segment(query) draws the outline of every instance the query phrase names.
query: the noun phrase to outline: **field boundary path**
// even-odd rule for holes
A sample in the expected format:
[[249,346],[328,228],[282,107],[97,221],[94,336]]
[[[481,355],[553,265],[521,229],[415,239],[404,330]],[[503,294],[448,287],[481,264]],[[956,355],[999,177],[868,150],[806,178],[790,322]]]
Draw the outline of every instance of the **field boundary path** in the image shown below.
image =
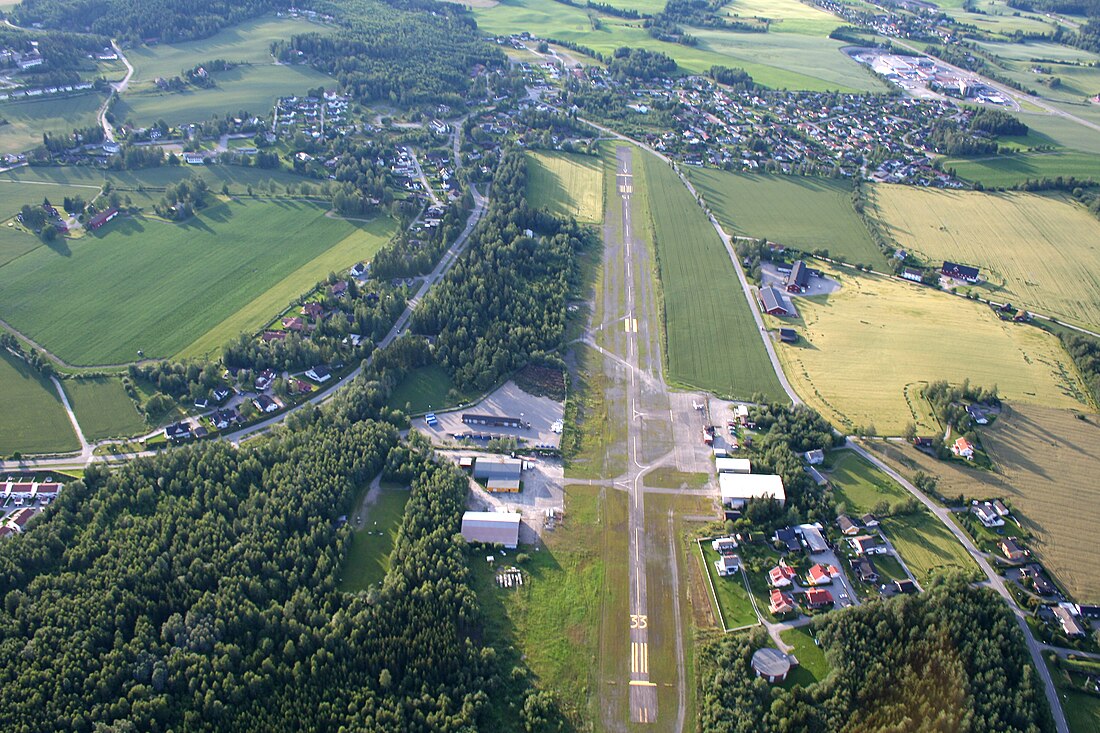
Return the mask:
[[56,376],[50,376],[51,381],[59,395],[60,399],[80,445],[80,458],[85,460],[92,455],[93,446],[89,444],[84,435],[66,394],[59,380]]
[[124,54],[116,40],[112,39],[111,46],[127,69],[125,76],[120,82],[112,83],[113,91],[102,104],[98,113],[98,118],[104,132],[105,138],[111,142],[115,142],[114,128],[107,119],[107,112],[112,99],[126,90],[135,70],[131,63]]
[[1046,695],[1059,733],[1069,733],[1069,727],[1053,680],[1042,654],[1044,646],[1036,640],[1026,620],[1026,615],[1017,604],[1008,589],[1003,578],[995,572],[983,553],[975,546],[967,534],[950,519],[951,510],[936,504],[932,499],[879,458],[857,443],[848,438],[847,446],[880,469],[914,496],[942,523],[963,546],[972,557],[986,576],[988,585],[1003,598],[1011,610],[1022,632],[1036,670],[1043,682]]

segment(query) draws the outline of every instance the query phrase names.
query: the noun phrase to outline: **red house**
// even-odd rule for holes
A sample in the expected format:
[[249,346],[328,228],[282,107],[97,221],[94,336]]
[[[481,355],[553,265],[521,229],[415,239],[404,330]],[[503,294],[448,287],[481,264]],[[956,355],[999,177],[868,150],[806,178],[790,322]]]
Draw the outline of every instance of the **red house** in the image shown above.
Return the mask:
[[806,591],[806,603],[809,608],[814,609],[834,606],[834,598],[828,590],[818,588],[814,588]]
[[86,226],[90,230],[94,231],[98,229],[115,218],[119,213],[119,209],[112,207],[97,214],[88,221]]

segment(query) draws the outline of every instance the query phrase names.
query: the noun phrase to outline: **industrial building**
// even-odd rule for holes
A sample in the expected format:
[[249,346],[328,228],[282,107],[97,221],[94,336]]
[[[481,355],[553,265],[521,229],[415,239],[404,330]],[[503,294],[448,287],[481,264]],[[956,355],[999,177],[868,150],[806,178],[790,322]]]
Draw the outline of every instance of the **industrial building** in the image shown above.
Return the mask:
[[525,424],[523,419],[504,416],[497,416],[466,413],[462,415],[462,422],[467,425],[480,425],[496,427],[513,428],[524,428]]
[[774,498],[781,504],[785,503],[785,493],[781,476],[775,475],[751,474],[736,473],[722,473],[718,475],[722,500],[725,506],[735,509],[741,508],[751,499]]
[[751,472],[751,463],[749,459],[744,459],[720,457],[716,459],[716,469],[719,474],[728,473],[747,474]]
[[461,526],[461,533],[466,541],[472,543],[498,544],[502,545],[507,549],[516,549],[518,543],[521,515],[517,513],[507,513],[468,511],[463,514]]
[[484,484],[490,492],[518,492],[520,488],[521,475],[523,464],[521,460],[505,457],[489,457],[481,456],[476,459],[473,468],[473,477]]

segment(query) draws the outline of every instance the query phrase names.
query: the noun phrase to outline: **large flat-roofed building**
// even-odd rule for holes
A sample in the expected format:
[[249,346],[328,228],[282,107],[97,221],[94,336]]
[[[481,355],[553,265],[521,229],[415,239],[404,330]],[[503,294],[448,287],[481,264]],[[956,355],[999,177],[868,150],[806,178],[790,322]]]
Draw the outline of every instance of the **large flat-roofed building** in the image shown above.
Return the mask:
[[473,477],[477,480],[485,482],[494,481],[519,481],[521,477],[522,465],[522,460],[505,457],[485,456],[478,456],[474,464],[473,471]]
[[751,499],[759,499],[768,497],[776,499],[782,505],[785,501],[785,493],[781,476],[775,475],[728,473],[719,473],[719,480],[721,495],[723,504],[731,508],[741,508]]
[[716,469],[719,474],[726,473],[730,473],[747,474],[751,472],[751,463],[749,459],[744,459],[720,457],[716,459]]
[[466,413],[462,415],[462,423],[469,425],[480,425],[496,427],[515,428],[521,428],[525,427],[523,419],[505,416],[497,416],[481,414]]
[[500,544],[509,549],[517,548],[521,518],[520,513],[507,513],[468,511],[463,514],[461,526],[461,532],[465,540],[472,543]]

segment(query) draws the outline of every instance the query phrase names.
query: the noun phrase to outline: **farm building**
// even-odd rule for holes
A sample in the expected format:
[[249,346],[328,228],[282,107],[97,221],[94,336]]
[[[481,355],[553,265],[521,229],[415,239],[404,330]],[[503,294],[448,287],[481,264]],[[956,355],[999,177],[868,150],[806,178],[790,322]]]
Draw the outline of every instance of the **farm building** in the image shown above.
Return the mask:
[[919,270],[911,267],[907,267],[902,270],[901,276],[902,278],[913,282],[920,283],[922,282],[923,273]]
[[514,428],[524,428],[524,423],[521,419],[517,418],[466,413],[462,415],[462,423],[469,425],[481,425],[497,427]]
[[803,260],[798,260],[793,266],[786,282],[786,291],[794,293],[801,293],[807,290],[810,276],[810,272]]
[[785,680],[791,666],[790,658],[785,654],[777,649],[769,647],[764,647],[754,652],[752,659],[752,666],[758,677],[762,677],[768,682],[774,684]]
[[494,492],[518,492],[520,488],[522,465],[522,460],[503,457],[478,457],[474,464],[473,473],[474,478],[484,483],[487,489]]
[[735,555],[723,555],[714,563],[719,576],[724,577],[737,573],[740,569],[739,558]]
[[519,513],[507,513],[466,511],[463,516],[461,524],[461,532],[465,540],[472,543],[499,544],[508,549],[517,548],[521,518]]
[[808,524],[802,524],[795,531],[802,536],[811,553],[818,553],[828,551],[828,546],[819,528],[816,526]]
[[783,505],[786,498],[781,476],[775,475],[733,473],[720,473],[719,478],[720,490],[723,504],[731,508],[741,508],[751,499],[773,498]]
[[978,282],[980,273],[978,268],[962,265],[945,260],[941,269],[941,274],[947,277],[961,280],[972,283]]
[[796,330],[788,328],[781,328],[779,332],[781,342],[786,343],[796,343],[799,338],[798,332]]
[[772,316],[784,317],[792,315],[792,311],[785,298],[776,288],[768,286],[760,288],[760,299],[764,312]]
[[86,227],[90,230],[94,231],[98,229],[115,218],[119,213],[119,209],[112,207],[97,214],[87,221]]
[[719,474],[728,473],[743,474],[747,474],[751,472],[751,463],[749,459],[740,459],[734,458],[720,457],[716,459],[716,469]]

